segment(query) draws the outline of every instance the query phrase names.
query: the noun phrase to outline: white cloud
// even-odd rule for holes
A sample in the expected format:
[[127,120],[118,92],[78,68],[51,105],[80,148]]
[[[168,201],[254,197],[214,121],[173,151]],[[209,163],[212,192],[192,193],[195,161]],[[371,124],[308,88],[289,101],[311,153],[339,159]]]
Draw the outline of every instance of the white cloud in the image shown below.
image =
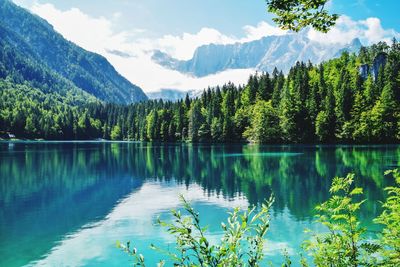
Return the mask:
[[141,87],[148,92],[157,91],[162,88],[178,89],[183,90],[202,89],[211,86],[220,85],[229,81],[239,84],[243,83],[247,80],[249,75],[255,71],[252,69],[248,69],[230,70],[200,78],[193,77],[171,70],[165,68],[153,62],[150,54],[142,53],[138,57],[132,58],[126,58],[108,54],[107,57],[111,63],[115,66],[120,73]]
[[[212,43],[225,44],[260,39],[262,36],[285,33],[263,21],[255,26],[243,26],[245,36],[241,38],[225,35],[215,29],[209,28],[202,28],[198,33],[184,33],[180,36],[166,35],[157,39],[140,38],[140,34],[144,32],[144,29],[136,29],[115,33],[113,29],[113,22],[121,17],[119,13],[112,14],[111,18],[89,16],[77,8],[73,8],[63,11],[58,9],[52,4],[41,4],[35,1],[30,7],[31,11],[45,19],[59,32],[67,39],[88,50],[102,54],[109,60],[120,73],[133,83],[138,85],[146,91],[156,91],[162,88],[171,88],[185,90],[202,89],[207,87],[225,83],[230,81],[239,84],[245,82],[253,69],[230,70],[217,74],[201,78],[191,77],[172,70],[165,69],[151,60],[152,50],[159,49],[179,59],[190,59],[198,46]],[[133,55],[130,57],[122,57],[117,54]]]
[[[243,26],[243,37],[228,36],[212,28],[202,28],[198,33],[184,33],[178,36],[170,35],[152,39],[143,37],[144,29],[130,29],[129,31],[115,32],[114,27],[122,14],[117,13],[111,14],[111,18],[99,17],[94,17],[84,13],[76,7],[64,11],[57,9],[53,4],[41,4],[35,1],[32,5],[28,5],[31,11],[46,19],[59,32],[66,38],[88,50],[96,52],[105,56],[123,76],[147,92],[156,91],[162,88],[170,88],[184,90],[202,89],[207,87],[225,83],[229,81],[236,83],[244,83],[253,69],[228,70],[214,75],[200,78],[190,77],[175,71],[166,69],[158,65],[151,60],[152,51],[156,49],[163,51],[178,59],[190,59],[198,46],[212,43],[219,44],[226,44],[256,40],[268,35],[283,35],[287,32],[263,21],[254,26],[249,25]],[[369,18],[365,20],[355,21],[346,16],[341,16],[336,26],[327,34],[323,34],[310,29],[307,36],[312,40],[324,43],[349,43],[353,38],[358,37],[367,45],[381,40],[389,40],[389,36],[398,35],[394,30],[383,30],[379,18]],[[118,55],[131,55],[131,57],[123,57]]]
[[390,42],[390,39],[394,36],[400,36],[397,32],[392,29],[384,29],[379,18],[371,17],[364,20],[354,21],[350,17],[343,15],[338,20],[336,25],[326,34],[310,29],[308,33],[308,37],[312,40],[323,43],[328,44],[337,43],[342,44],[346,44],[355,38],[359,38],[364,44],[369,45],[377,42],[382,41]]
[[[72,8],[66,11],[57,10],[53,4],[40,4],[35,2],[31,8],[31,11],[45,19],[54,26],[55,30],[62,34],[67,39],[88,50],[99,53],[104,53],[106,47],[117,47],[121,48],[125,46],[127,38],[131,33],[126,32],[114,33],[112,29],[112,22],[109,20],[103,17],[94,18],[84,13],[77,8]],[[119,16],[114,14],[113,17]]]
[[364,34],[366,39],[371,43],[375,43],[383,40],[388,42],[394,36],[399,35],[393,30],[385,30],[381,25],[380,19],[372,17],[360,22],[363,24],[367,27]]
[[274,36],[272,35],[278,36],[283,35],[287,33],[287,31],[283,30],[278,27],[276,27],[264,21],[262,21],[255,26],[247,25],[243,27],[243,28],[246,33],[246,37],[241,40],[245,41],[249,41],[256,40],[260,39],[265,36]]

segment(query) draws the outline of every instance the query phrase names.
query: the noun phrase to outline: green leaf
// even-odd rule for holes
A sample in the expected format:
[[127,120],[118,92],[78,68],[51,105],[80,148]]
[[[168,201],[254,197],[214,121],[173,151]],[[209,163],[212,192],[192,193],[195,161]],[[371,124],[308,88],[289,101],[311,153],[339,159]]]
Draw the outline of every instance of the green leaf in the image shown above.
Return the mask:
[[350,193],[350,195],[358,195],[363,194],[363,189],[358,187],[354,188]]

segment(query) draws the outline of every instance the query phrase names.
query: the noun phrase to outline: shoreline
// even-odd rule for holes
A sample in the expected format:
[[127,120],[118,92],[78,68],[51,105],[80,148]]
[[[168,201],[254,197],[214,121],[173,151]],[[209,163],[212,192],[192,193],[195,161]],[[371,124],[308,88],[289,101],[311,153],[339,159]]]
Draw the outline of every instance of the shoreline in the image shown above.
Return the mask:
[[339,146],[346,147],[350,146],[363,147],[374,147],[395,146],[399,146],[400,143],[296,143],[277,143],[273,144],[269,143],[263,143],[241,142],[224,143],[198,142],[173,142],[151,141],[124,140],[108,140],[104,139],[98,140],[56,140],[34,139],[0,139],[0,143],[61,143],[141,143],[161,145],[217,145],[227,146],[232,145],[232,146],[241,145],[253,145],[275,147],[289,146],[294,147],[308,147],[306,146],[315,147],[324,147]]

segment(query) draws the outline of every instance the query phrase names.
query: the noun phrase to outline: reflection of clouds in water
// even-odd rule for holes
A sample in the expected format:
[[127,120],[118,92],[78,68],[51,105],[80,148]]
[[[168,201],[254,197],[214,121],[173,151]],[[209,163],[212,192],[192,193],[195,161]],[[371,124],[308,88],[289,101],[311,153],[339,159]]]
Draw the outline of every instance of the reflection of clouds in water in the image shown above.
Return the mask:
[[295,254],[295,250],[286,242],[276,242],[269,240],[266,241],[265,247],[263,251],[267,259],[269,255],[270,256],[281,256],[283,252],[283,251],[287,251],[288,255],[293,255]]
[[[146,183],[137,191],[132,193],[120,202],[116,206],[105,219],[97,223],[83,226],[80,230],[66,237],[41,260],[32,263],[29,265],[46,266],[80,266],[84,265],[86,261],[96,258],[100,260],[110,258],[118,251],[115,247],[115,241],[134,236],[150,239],[156,236],[161,240],[172,242],[173,238],[158,227],[154,225],[154,221],[158,214],[169,211],[169,210],[180,206],[178,195],[183,194],[187,200],[193,203],[198,202],[206,202],[223,208],[240,207],[246,208],[248,204],[247,200],[243,197],[239,197],[229,201],[215,195],[205,196],[203,189],[196,185],[191,185],[189,190],[184,186],[168,186],[158,183]],[[117,253],[114,257],[118,257]]]
[[[94,261],[111,263],[117,265],[122,264],[125,259],[120,251],[114,247],[117,240],[124,242],[130,239],[134,245],[144,241],[148,247],[151,242],[167,244],[174,244],[174,238],[161,228],[153,224],[157,216],[163,214],[168,214],[169,210],[180,207],[178,194],[183,194],[187,200],[193,203],[195,207],[199,205],[206,205],[206,209],[211,208],[209,215],[214,217],[217,209],[237,207],[248,208],[248,201],[243,197],[236,197],[231,200],[227,200],[214,194],[206,195],[200,186],[192,184],[189,189],[185,185],[168,184],[156,182],[149,182],[120,201],[108,215],[100,222],[83,226],[79,231],[67,236],[42,259],[29,265],[44,266],[81,266]],[[264,250],[267,262],[271,260],[274,265],[282,262],[282,253],[285,249],[292,257],[300,247],[300,243],[305,237],[303,230],[311,227],[309,222],[298,222],[286,207],[282,212],[273,212],[271,216],[271,225],[267,235],[268,240]],[[208,235],[211,243],[218,243],[221,238],[221,231],[213,231]],[[201,213],[204,218],[208,214]],[[313,224],[312,228],[318,227]]]
[[[271,222],[270,227],[266,236],[268,240],[264,249],[264,253],[268,262],[270,259],[274,266],[280,266],[284,260],[283,255],[284,250],[290,256],[294,266],[300,263],[300,255],[302,242],[310,237],[310,235],[305,233],[305,229],[309,229],[318,232],[323,232],[324,230],[323,226],[310,220],[301,221],[291,214],[289,209],[286,206],[282,211],[276,212],[272,212],[271,217]],[[307,259],[307,255],[304,255]],[[268,257],[273,256],[275,257]]]

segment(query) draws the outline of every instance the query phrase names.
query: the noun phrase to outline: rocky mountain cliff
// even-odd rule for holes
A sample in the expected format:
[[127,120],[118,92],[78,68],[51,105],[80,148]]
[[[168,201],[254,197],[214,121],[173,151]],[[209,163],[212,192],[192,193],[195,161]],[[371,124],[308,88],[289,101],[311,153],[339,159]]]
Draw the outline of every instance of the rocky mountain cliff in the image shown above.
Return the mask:
[[304,32],[296,34],[289,34],[281,36],[270,36],[257,40],[249,42],[224,45],[209,44],[201,46],[196,49],[192,58],[188,60],[178,60],[161,51],[154,51],[152,59],[159,64],[164,67],[197,77],[201,77],[220,72],[229,69],[238,69],[253,68],[262,71],[271,71],[276,67],[286,73],[294,63],[298,61],[318,63],[340,55],[343,51],[352,52],[358,52],[362,45],[359,39],[352,40],[348,45],[324,44],[310,40]]

